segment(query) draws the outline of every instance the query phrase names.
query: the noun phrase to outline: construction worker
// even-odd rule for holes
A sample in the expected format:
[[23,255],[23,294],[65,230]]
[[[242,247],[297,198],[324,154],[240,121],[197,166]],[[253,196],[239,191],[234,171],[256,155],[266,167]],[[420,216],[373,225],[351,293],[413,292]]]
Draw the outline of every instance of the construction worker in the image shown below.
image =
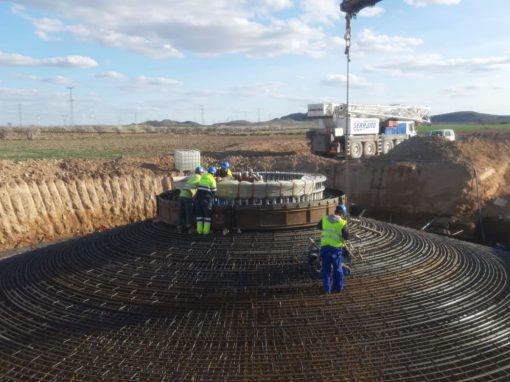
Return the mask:
[[333,292],[339,292],[343,290],[343,273],[341,261],[343,250],[345,243],[344,241],[349,239],[349,234],[346,217],[347,213],[346,208],[343,204],[338,204],[333,215],[325,215],[319,223],[317,228],[321,229],[321,249],[322,267],[323,285],[325,293],[330,294],[332,289],[331,282],[331,272],[333,268]]
[[221,163],[221,166],[219,170],[217,172],[216,176],[222,178],[229,177],[233,177],[233,175],[230,169],[229,161],[225,160]]
[[197,191],[198,184],[204,171],[202,167],[199,166],[195,168],[195,173],[187,180],[180,193],[179,215],[178,218],[178,232],[190,232],[193,226],[192,217],[192,212],[193,198]]
[[207,173],[204,174],[200,179],[197,189],[196,200],[197,232],[199,234],[210,234],[213,201],[216,190],[216,184],[215,175],[217,171],[214,166],[210,166]]

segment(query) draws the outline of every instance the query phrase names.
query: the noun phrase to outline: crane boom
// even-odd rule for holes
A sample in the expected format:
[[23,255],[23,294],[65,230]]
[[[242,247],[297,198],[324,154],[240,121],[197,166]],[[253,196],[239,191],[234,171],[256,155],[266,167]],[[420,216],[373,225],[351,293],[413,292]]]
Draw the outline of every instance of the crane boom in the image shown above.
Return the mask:
[[[431,111],[429,107],[410,105],[379,105],[357,104],[348,104],[349,117],[364,118],[378,118],[382,120],[387,119],[396,119],[412,121],[420,123],[430,123],[430,115]],[[347,115],[347,108],[346,104],[322,103],[324,104],[312,104],[308,105],[308,118],[345,118]]]
[[[393,118],[397,119],[410,120],[423,123],[430,123],[430,113],[431,111],[429,107],[409,105],[377,105],[355,104],[349,104],[349,113],[351,116],[362,117],[374,117],[382,119],[388,119]],[[341,103],[335,110],[338,116],[346,116],[346,105]]]

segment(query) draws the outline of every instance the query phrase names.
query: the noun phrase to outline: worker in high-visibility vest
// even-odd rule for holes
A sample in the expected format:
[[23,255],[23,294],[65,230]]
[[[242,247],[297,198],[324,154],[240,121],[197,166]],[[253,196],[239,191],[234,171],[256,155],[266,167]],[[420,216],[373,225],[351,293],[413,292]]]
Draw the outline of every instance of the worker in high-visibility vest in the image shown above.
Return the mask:
[[207,173],[202,176],[198,184],[196,198],[195,197],[196,205],[197,229],[197,234],[210,234],[211,225],[212,211],[214,196],[216,192],[216,181],[214,176],[216,173],[216,169],[214,166],[210,166]]
[[[349,232],[346,217],[347,213],[346,208],[343,204],[338,204],[333,215],[325,215],[319,223],[317,228],[321,229],[321,249],[322,267],[323,285],[325,293],[338,292],[343,291],[343,273],[341,261],[345,240],[349,240]],[[331,283],[331,273],[333,270],[333,289]]]
[[217,177],[222,178],[228,177],[233,178],[233,175],[231,170],[230,169],[229,161],[225,160],[221,163],[221,165],[216,174]]
[[179,204],[178,227],[177,227],[179,232],[183,232],[187,231],[190,232],[193,226],[193,211],[192,207],[193,203],[193,199],[197,191],[198,184],[204,171],[202,167],[198,166],[195,170],[195,173],[187,180],[185,184],[182,188],[179,197],[180,201]]

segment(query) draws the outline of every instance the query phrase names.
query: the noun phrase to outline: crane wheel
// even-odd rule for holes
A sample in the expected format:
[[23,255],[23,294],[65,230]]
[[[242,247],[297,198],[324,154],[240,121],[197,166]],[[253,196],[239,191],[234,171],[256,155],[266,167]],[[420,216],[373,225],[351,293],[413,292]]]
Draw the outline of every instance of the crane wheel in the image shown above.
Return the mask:
[[384,141],[383,144],[383,154],[387,154],[393,147],[393,142],[391,141]]
[[376,154],[376,145],[374,141],[368,141],[363,143],[363,150],[364,156],[369,157],[367,156],[372,156]]
[[362,157],[363,151],[362,143],[360,142],[351,142],[350,147],[351,157],[354,159],[358,159]]

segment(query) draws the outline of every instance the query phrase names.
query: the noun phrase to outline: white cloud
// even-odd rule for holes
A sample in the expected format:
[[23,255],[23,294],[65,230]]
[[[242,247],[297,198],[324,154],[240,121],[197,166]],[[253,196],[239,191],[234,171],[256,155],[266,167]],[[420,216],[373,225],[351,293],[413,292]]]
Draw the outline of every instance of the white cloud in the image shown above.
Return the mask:
[[[304,54],[316,57],[323,55],[326,36],[321,28],[313,27],[312,23],[329,23],[340,14],[335,0],[318,0],[312,3],[308,1],[302,1],[302,13],[290,18],[286,15],[279,18],[273,13],[293,7],[292,0],[256,0],[255,7],[253,2],[242,0],[210,0],[197,6],[195,2],[180,0],[173,1],[171,5],[165,0],[154,0],[148,3],[132,0],[112,0],[105,2],[79,0],[71,2],[65,2],[57,0],[18,0],[21,4],[54,14],[58,14],[60,19],[24,17],[31,19],[38,36],[46,40],[53,39],[61,34],[69,34],[79,39],[97,42],[108,46],[132,51],[155,58],[166,58],[181,57],[187,52],[208,55],[231,54],[242,54],[248,56],[272,56],[284,54]],[[257,16],[265,13],[271,15],[262,19]]]
[[358,16],[361,17],[372,17],[377,16],[383,13],[384,13],[384,9],[382,7],[376,6],[372,6],[374,7],[369,7],[365,8],[358,13]]
[[[320,84],[324,86],[339,87],[345,87],[347,83],[347,76],[343,74],[330,74],[320,81]],[[354,74],[349,75],[349,86],[353,88],[372,88],[378,85]]]
[[182,82],[180,81],[164,77],[154,77],[140,76],[135,79],[135,80],[138,85],[142,85],[143,86],[147,85],[152,86],[175,86],[182,85]]
[[100,78],[121,79],[125,79],[127,77],[123,74],[118,72],[112,71],[108,71],[106,72],[102,72],[95,75],[95,77]]
[[33,81],[37,81],[41,82],[54,84],[66,86],[72,84],[72,80],[69,78],[60,75],[49,77],[42,77],[33,75],[28,77]]
[[0,99],[3,101],[11,101],[21,99],[26,99],[27,97],[31,97],[40,93],[37,89],[30,88],[32,89],[12,88],[0,87]]
[[397,36],[381,35],[376,34],[369,29],[363,29],[357,37],[353,49],[357,53],[387,52],[394,53],[409,52],[413,51],[413,48],[422,44],[422,40],[417,38]]
[[328,25],[332,25],[335,21],[340,19],[340,13],[339,2],[335,0],[317,0],[313,1],[305,0],[301,0],[301,8],[303,12],[302,18],[307,22],[312,23],[318,23]]
[[25,7],[19,4],[12,4],[11,7],[11,12],[16,15],[23,15],[24,11],[25,11]]
[[417,7],[422,7],[430,5],[455,5],[460,4],[461,0],[403,0],[408,4]]
[[263,12],[270,11],[280,11],[288,8],[292,8],[293,4],[291,0],[252,0],[254,4],[253,4],[257,9],[261,9]]
[[365,70],[390,73],[396,75],[400,75],[408,73],[422,74],[443,73],[456,73],[460,71],[469,72],[510,71],[510,57],[497,57],[475,58],[453,58],[447,59],[435,53],[430,55],[414,55],[394,57],[388,60],[378,63],[364,66]]
[[50,66],[63,67],[86,68],[94,67],[99,64],[91,58],[77,55],[73,55],[61,57],[55,57],[39,59],[33,58],[31,57],[13,53],[5,53],[0,51],[0,66]]
[[284,84],[280,82],[271,82],[269,83],[263,83],[247,85],[244,85],[232,88],[230,91],[232,95],[237,96],[271,96],[275,94]]
[[455,86],[449,87],[444,89],[443,92],[457,97],[477,95],[481,93],[492,92],[500,91],[506,88],[498,84],[482,81],[484,82],[475,82],[467,85]]

